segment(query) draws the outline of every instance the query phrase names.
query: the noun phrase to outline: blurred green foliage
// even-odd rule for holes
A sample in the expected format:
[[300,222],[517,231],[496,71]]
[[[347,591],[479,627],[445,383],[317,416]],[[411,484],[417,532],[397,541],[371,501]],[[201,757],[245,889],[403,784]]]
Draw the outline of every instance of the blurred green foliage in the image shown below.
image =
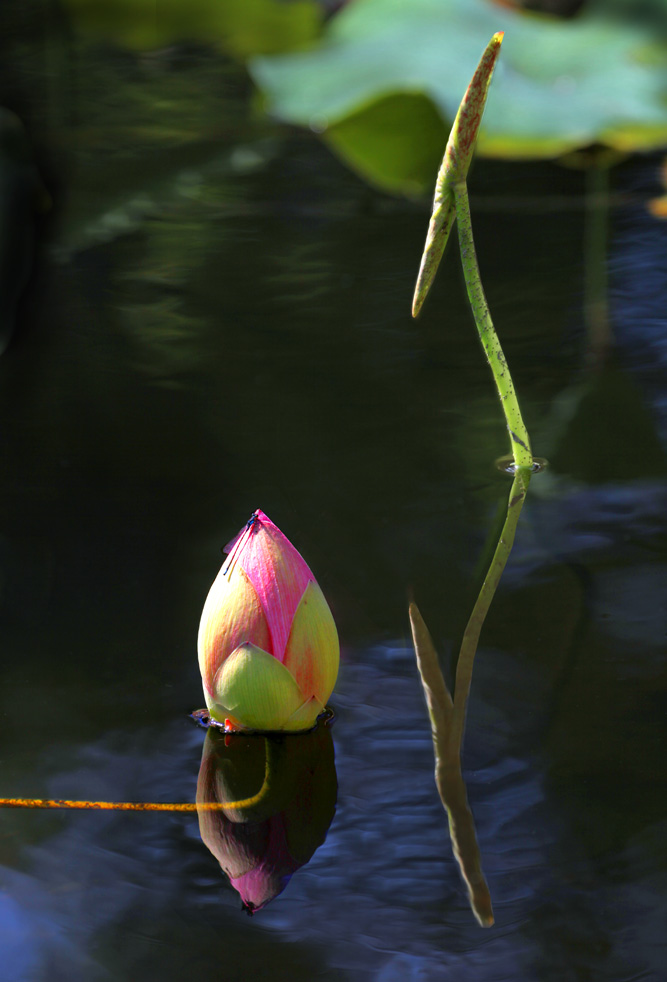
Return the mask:
[[346,163],[361,175],[387,189],[418,195],[423,194],[425,177],[430,174],[431,184],[440,164],[448,133],[447,127],[432,101],[420,93],[401,92],[392,94],[345,117],[324,131],[326,140]]
[[523,13],[483,0],[355,0],[329,23],[320,41],[308,51],[252,59],[251,74],[265,93],[269,110],[280,119],[313,128],[347,163],[371,181],[393,192],[424,193],[430,189],[445,135],[484,44],[495,31],[504,29],[506,36],[478,146],[481,155],[510,159],[555,157],[596,142],[624,152],[667,144],[667,5],[659,0],[632,8],[615,3],[589,3],[578,17],[565,21],[546,15]]
[[214,44],[239,57],[293,50],[313,40],[320,31],[322,16],[321,8],[312,0],[290,0],[284,3],[272,0],[152,0],[64,0],[64,4],[71,16],[75,29],[84,34],[135,49],[150,50],[185,41],[195,41]]

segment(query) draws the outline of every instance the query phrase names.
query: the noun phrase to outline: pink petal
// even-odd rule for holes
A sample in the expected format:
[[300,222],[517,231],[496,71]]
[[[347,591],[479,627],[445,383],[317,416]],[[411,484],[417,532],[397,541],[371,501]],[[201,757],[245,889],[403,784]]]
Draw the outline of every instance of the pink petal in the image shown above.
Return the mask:
[[271,639],[270,653],[282,663],[294,615],[308,583],[316,579],[299,553],[279,529],[259,508],[245,527],[226,548],[229,553],[228,565],[239,563],[255,590],[265,615]]
[[238,891],[245,906],[253,910],[259,910],[281,893],[285,888],[294,872],[303,864],[292,858],[287,845],[287,832],[284,814],[280,813],[271,817],[264,826],[268,825],[268,837],[264,854],[253,869],[237,877],[230,877],[231,885]]

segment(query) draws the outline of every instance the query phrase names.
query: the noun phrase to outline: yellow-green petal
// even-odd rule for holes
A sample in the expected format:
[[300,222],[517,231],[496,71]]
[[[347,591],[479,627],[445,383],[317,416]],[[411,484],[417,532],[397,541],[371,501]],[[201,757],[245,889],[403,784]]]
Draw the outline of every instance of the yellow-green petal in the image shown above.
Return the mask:
[[310,582],[305,590],[295,614],[286,647],[283,663],[295,679],[305,698],[315,697],[322,705],[328,700],[336,682],[339,665],[339,641],[332,614],[321,590],[316,582]]
[[304,722],[296,727],[285,727],[288,722],[301,708],[307,700],[288,669],[269,653],[249,642],[236,648],[223,664],[216,677],[214,685],[214,698],[209,704],[210,712],[221,721],[230,716],[245,728],[268,731],[288,729],[307,729],[313,722]]
[[270,636],[267,621],[256,591],[239,564],[232,565],[226,560],[208,594],[201,617],[198,640],[199,664],[206,694],[213,695],[216,676],[223,662],[231,652],[248,640],[260,648],[270,646]]
[[321,702],[313,697],[301,705],[301,707],[284,723],[283,729],[287,731],[297,732],[309,729],[314,726],[318,716],[324,711],[325,707]]

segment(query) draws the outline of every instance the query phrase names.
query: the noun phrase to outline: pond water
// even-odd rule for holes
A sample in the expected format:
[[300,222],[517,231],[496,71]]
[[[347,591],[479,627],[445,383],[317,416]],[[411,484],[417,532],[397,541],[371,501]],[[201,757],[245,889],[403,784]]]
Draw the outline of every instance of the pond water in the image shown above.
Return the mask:
[[497,923],[486,931],[473,920],[434,782],[430,729],[410,641],[406,600],[416,597],[448,673],[510,488],[493,463],[508,450],[502,417],[466,304],[456,249],[450,249],[422,317],[413,323],[409,306],[428,218],[428,203],[386,198],[344,169],[312,135],[281,128],[260,116],[243,70],[203,48],[176,48],[147,57],[102,48],[77,50],[65,73],[54,52],[17,52],[5,102],[26,120],[54,205],[38,222],[39,249],[13,343],[0,361],[2,556],[1,796],[116,801],[194,802],[205,734],[187,716],[204,703],[195,652],[199,614],[225,544],[259,506],[285,531],[314,570],[336,617],[343,649],[339,680],[332,699],[337,805],[322,845],[273,901],[251,918],[200,835],[196,814],[2,810],[0,814],[0,977],[14,982],[188,978],[372,982],[543,980],[660,980],[667,975],[664,932],[666,857],[664,721],[667,570],[667,387],[667,224],[648,215],[646,199],[659,194],[657,157],[630,160],[613,171],[608,259],[610,336],[606,358],[591,365],[590,269],[605,260],[585,249],[586,177],[555,165],[476,164],[469,186],[480,265],[536,453],[551,467],[533,480],[511,560],[483,631],[472,684],[463,765]]

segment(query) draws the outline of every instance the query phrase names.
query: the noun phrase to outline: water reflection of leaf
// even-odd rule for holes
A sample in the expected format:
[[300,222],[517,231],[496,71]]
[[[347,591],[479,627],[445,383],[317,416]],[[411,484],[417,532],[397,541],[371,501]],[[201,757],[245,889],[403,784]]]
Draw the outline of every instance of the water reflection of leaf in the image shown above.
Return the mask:
[[312,40],[318,33],[322,17],[321,10],[313,0],[293,0],[283,3],[270,0],[191,0],[130,0],[64,0],[75,28],[87,35],[142,50],[150,50],[185,41],[198,41],[215,44],[240,57],[256,54],[293,50]]
[[398,92],[380,98],[369,105],[364,105],[351,112],[324,131],[326,141],[349,166],[363,177],[370,178],[386,190],[420,196],[436,171],[442,158],[442,150],[447,138],[447,128],[435,105],[425,94],[410,92]]
[[409,610],[416,658],[428,706],[435,757],[435,776],[439,794],[447,814],[453,851],[468,890],[471,907],[479,923],[486,927],[493,926],[494,919],[489,889],[483,873],[474,820],[469,806],[461,769],[460,751],[452,725],[453,702],[445,684],[438,662],[438,656],[427,628],[415,603],[411,603]]
[[[324,840],[335,811],[337,788],[332,737],[329,728],[320,724],[313,732],[281,738],[239,735],[229,737],[210,729],[205,742],[197,789],[197,803],[230,803],[221,812],[201,810],[199,814],[200,833],[203,841],[216,858],[249,911],[259,910],[283,891],[294,872],[307,862]],[[243,808],[233,804],[243,800]]]
[[[662,145],[667,138],[665,104],[667,52],[654,23],[639,24],[613,17],[601,5],[568,22],[502,10],[481,0],[417,0],[407,5],[388,0],[369,0],[349,6],[331,22],[316,50],[253,60],[250,71],[269,98],[269,109],[283,120],[315,128],[345,160],[368,179],[391,190],[428,192],[435,167],[427,148],[443,134],[443,120],[452,121],[481,40],[501,27],[505,30],[504,65],[499,72],[478,149],[482,155],[510,158],[552,157],[596,142],[624,151]],[[405,111],[405,99],[413,99],[422,125],[420,138]],[[385,156],[391,141],[408,147],[389,166]],[[432,112],[422,105],[425,100],[432,104]]]
[[667,471],[667,463],[655,422],[646,406],[641,393],[631,376],[611,360],[600,369],[590,372],[577,383],[566,388],[554,402],[544,435],[544,446],[555,472],[593,484],[626,480],[629,474],[635,479],[664,476]]

